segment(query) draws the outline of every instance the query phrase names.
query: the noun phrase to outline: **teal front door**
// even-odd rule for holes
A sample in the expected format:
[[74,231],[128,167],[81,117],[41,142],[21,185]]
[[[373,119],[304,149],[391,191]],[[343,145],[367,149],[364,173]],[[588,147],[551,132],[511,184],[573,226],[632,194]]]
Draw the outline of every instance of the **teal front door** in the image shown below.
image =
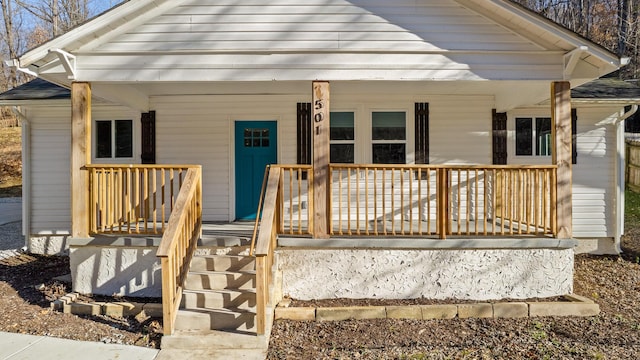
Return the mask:
[[277,163],[277,128],[276,121],[235,121],[235,178],[236,210],[236,220],[255,220],[265,168],[267,165]]

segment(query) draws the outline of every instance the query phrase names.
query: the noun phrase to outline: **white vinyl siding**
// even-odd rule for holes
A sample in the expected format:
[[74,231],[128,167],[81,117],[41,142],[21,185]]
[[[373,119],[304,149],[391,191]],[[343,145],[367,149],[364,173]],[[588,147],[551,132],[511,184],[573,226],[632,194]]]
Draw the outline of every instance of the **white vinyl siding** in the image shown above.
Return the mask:
[[235,1],[214,2],[201,0],[191,0],[178,6],[98,45],[87,45],[74,52],[83,57],[78,66],[85,80],[160,81],[259,81],[314,79],[350,80],[376,79],[380,80],[441,79],[451,80],[522,79],[524,75],[533,79],[550,79],[562,74],[562,50],[554,47],[547,49],[497,23],[462,6],[455,0],[421,1],[406,0],[384,1],[309,0],[247,1],[240,5]]
[[606,119],[614,117],[620,109],[616,108],[578,108],[577,164],[573,165],[573,236],[579,238],[615,237],[615,188],[616,131],[614,125],[604,125]]
[[[614,175],[616,147],[615,143],[616,139],[615,128],[607,124],[620,108],[587,107],[577,108],[577,163],[572,166],[573,175],[572,180],[573,237],[580,238],[614,237],[615,222],[615,184]],[[531,156],[515,156],[515,117],[528,116],[538,117],[550,116],[550,110],[539,108],[519,110],[510,113],[508,120],[508,127],[509,133],[508,142],[509,156],[508,165],[525,164],[551,164],[551,157]]]
[[[29,169],[31,178],[31,229],[28,231],[32,234],[51,235],[64,235],[70,233],[71,225],[71,214],[70,207],[71,195],[70,172],[71,126],[71,107],[69,103],[63,105],[42,107],[36,106],[29,108],[28,115],[31,126],[31,168]],[[92,114],[92,118],[109,117],[114,118],[121,117],[139,119],[140,114],[120,107],[95,105]],[[137,155],[139,160],[139,150],[134,150]]]
[[29,169],[31,178],[31,229],[29,230],[31,234],[51,234],[62,235],[70,233],[71,225],[70,203],[71,199],[70,184],[70,159],[71,135],[70,106],[60,107],[51,106],[46,108],[29,108],[29,115],[31,126],[31,168]]

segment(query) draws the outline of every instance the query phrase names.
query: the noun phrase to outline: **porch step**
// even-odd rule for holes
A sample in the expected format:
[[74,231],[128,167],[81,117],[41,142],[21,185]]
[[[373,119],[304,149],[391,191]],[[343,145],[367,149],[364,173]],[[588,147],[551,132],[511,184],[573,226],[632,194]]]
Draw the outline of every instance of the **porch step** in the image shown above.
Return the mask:
[[192,271],[187,274],[187,276],[184,287],[185,290],[195,290],[244,289],[255,289],[256,285],[256,274],[255,270],[244,270],[235,272],[227,271],[212,271],[202,272]]
[[237,255],[197,255],[192,258],[190,270],[199,272],[214,271],[234,271],[255,270],[255,261],[252,257]]
[[[211,349],[224,350],[238,349],[247,351],[257,349],[264,350],[266,356],[266,350],[268,346],[268,336],[235,332],[231,332],[214,330],[176,330],[172,336],[163,336],[161,342],[161,347],[164,351],[165,349],[188,350],[209,350]],[[184,352],[179,359],[187,358]]]
[[194,256],[208,256],[217,255],[240,256],[249,256],[249,246],[197,246]]
[[256,319],[255,312],[250,310],[236,309],[179,309],[175,324],[175,330],[222,330],[246,332],[256,332]]
[[181,308],[186,309],[218,309],[223,308],[230,309],[232,308],[244,310],[250,310],[255,309],[256,303],[256,294],[255,289],[247,289],[241,290],[184,290],[182,299]]

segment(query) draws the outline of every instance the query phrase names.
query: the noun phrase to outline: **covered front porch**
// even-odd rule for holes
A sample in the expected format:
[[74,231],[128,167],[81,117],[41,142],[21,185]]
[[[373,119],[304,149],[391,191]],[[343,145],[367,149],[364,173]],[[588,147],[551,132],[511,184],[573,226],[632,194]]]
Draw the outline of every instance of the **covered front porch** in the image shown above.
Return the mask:
[[[453,263],[466,262],[458,255],[474,256],[473,251],[513,250],[520,253],[515,257],[499,257],[498,263],[517,263],[523,259],[555,263],[554,269],[567,268],[568,252],[562,251],[549,255],[549,249],[569,250],[575,245],[571,240],[571,109],[568,82],[552,82],[552,165],[329,164],[329,90],[327,82],[314,82],[313,93],[313,165],[270,165],[265,173],[256,220],[250,238],[249,255],[255,257],[256,331],[264,334],[269,307],[283,290],[274,291],[274,274],[278,275],[278,256],[291,266],[302,253],[328,254],[314,249],[399,249],[388,258],[417,258],[416,253],[427,249],[444,251]],[[91,164],[91,84],[75,82],[72,87],[72,238],[81,239],[104,234],[149,235],[162,237],[157,253],[161,263],[165,332],[171,335],[193,255],[203,235],[203,181],[201,165]],[[567,292],[570,282],[563,276],[555,292]],[[338,263],[350,258],[342,254],[334,254]],[[500,271],[521,274],[525,266],[520,272],[504,267]],[[426,257],[422,263],[438,263],[435,259]],[[293,254],[287,248],[304,250]],[[532,248],[541,254],[531,256]]]

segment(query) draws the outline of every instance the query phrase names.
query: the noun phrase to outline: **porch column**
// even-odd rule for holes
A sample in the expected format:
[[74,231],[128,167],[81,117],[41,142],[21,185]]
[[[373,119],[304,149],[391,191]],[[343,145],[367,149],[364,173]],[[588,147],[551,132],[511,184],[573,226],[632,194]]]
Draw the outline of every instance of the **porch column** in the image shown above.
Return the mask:
[[566,239],[572,237],[572,143],[571,120],[571,95],[570,83],[566,81],[560,81],[551,83],[552,143],[553,143],[552,152],[552,163],[557,166],[556,198],[557,220],[556,224],[557,234],[557,238]]
[[330,149],[330,95],[329,82],[323,81],[314,81],[312,87],[313,117],[313,146],[312,150],[313,158],[313,234],[314,238],[328,238],[329,234],[328,227],[330,219],[328,219],[328,209],[330,205],[328,191],[330,182],[329,175]]
[[88,172],[82,168],[91,162],[91,90],[90,83],[82,82],[73,82],[71,89],[71,104],[72,108],[71,115],[71,129],[72,133],[71,148],[71,211],[72,229],[71,233],[72,237],[89,237],[89,179]]

